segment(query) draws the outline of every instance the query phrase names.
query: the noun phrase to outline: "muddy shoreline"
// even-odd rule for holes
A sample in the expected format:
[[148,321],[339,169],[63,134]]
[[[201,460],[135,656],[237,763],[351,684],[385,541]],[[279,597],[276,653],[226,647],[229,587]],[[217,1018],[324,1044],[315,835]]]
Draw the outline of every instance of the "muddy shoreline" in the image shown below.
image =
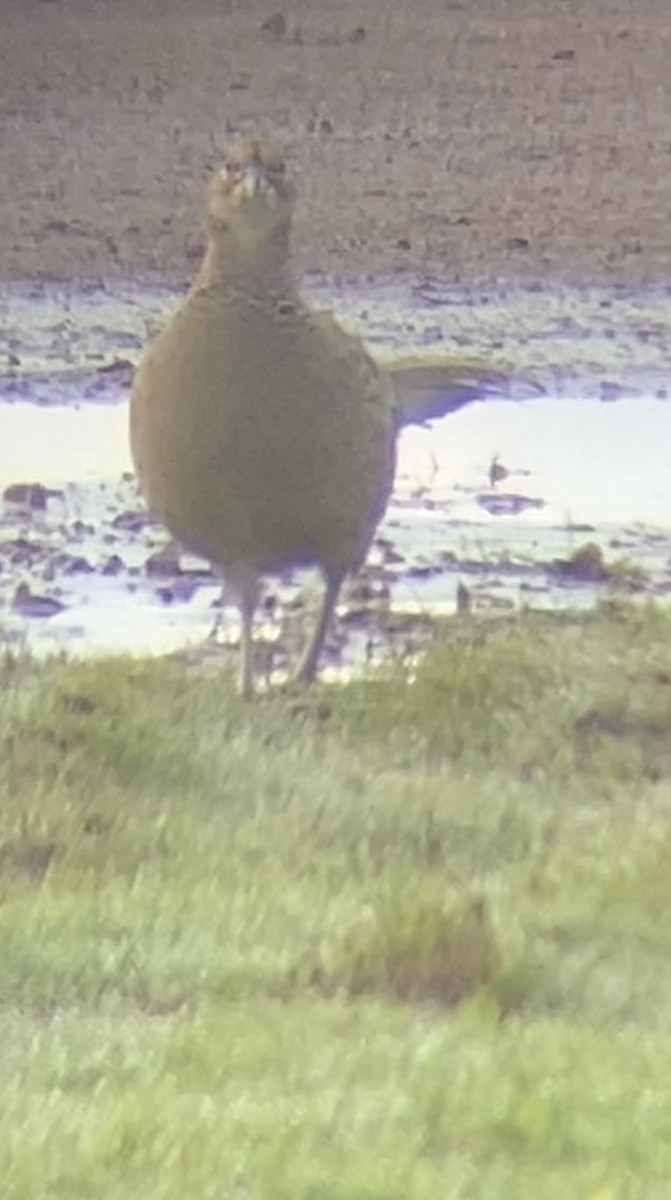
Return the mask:
[[[480,362],[484,373],[500,369],[509,376],[512,393],[598,397],[605,399],[646,393],[664,397],[670,381],[671,288],[653,287],[639,291],[626,286],[543,289],[527,284],[485,289],[461,289],[427,274],[403,281],[383,275],[373,281],[346,284],[315,273],[305,281],[304,292],[317,306],[332,309],[346,327],[360,334],[381,361],[415,355],[428,363],[448,357]],[[165,283],[149,288],[127,281],[0,280],[0,402],[23,398],[50,404],[114,400],[128,384],[143,345],[174,307],[182,291]]]
[[[666,600],[671,593],[671,504],[667,498],[665,449],[671,439],[671,411],[665,337],[671,303],[660,290],[640,297],[593,290],[540,296],[529,288],[461,297],[433,280],[421,279],[403,287],[390,280],[354,290],[313,281],[311,295],[367,339],[371,351],[387,361],[408,353],[430,362],[457,355],[502,367],[499,390],[438,399],[453,415],[407,428],[401,437],[399,470],[393,500],[366,568],[345,593],[326,659],[336,669],[415,652],[435,633],[436,619],[467,611],[493,614],[529,607],[584,609],[611,595]],[[224,655],[237,638],[237,611],[221,599],[221,583],[206,563],[175,552],[163,530],[148,520],[131,474],[126,440],[125,409],[132,367],[147,336],[178,298],[167,288],[144,292],[135,285],[95,287],[33,282],[0,287],[4,331],[0,345],[0,635],[9,646],[37,651],[158,653],[191,647],[193,653]],[[269,672],[280,670],[301,636],[314,595],[311,576],[291,571],[266,586],[260,651]]]

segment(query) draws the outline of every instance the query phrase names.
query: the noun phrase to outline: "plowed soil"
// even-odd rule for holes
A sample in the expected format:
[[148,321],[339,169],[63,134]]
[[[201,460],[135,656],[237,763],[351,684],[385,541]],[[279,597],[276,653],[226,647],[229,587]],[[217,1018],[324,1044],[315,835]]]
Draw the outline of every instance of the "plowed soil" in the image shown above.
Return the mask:
[[668,282],[671,272],[671,27],[668,0],[309,0],[278,9],[270,0],[5,0],[0,5],[0,242],[4,277],[183,279],[191,276],[201,247],[198,213],[200,191],[232,133],[254,129],[278,135],[290,152],[301,183],[295,250],[298,270],[350,276],[431,272],[462,286],[529,280],[543,287],[565,282],[636,286]]

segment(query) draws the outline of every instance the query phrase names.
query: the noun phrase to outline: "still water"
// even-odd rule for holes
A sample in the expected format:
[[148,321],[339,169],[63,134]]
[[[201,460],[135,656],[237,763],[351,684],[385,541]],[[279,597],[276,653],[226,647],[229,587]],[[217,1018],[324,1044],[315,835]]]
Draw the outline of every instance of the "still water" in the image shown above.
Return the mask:
[[[456,350],[451,334],[458,327],[457,349],[487,361],[511,361],[509,394],[475,400],[455,413],[401,433],[396,488],[371,561],[387,556],[390,605],[397,610],[453,612],[458,583],[466,581],[480,607],[590,605],[604,589],[556,578],[549,566],[589,540],[602,546],[605,558],[634,563],[651,594],[665,596],[671,585],[671,488],[668,480],[671,431],[663,334],[667,311],[629,303],[620,337],[607,337],[604,321],[616,321],[601,296],[569,316],[549,299],[535,302],[536,320],[518,298],[457,306],[454,296],[384,289],[320,295],[383,356],[409,350],[432,361]],[[146,558],[164,543],[162,531],[124,526],[123,514],[140,508],[131,478],[126,434],[128,378],[145,339],[174,303],[174,293],[64,289],[18,285],[0,295],[0,490],[17,483],[39,483],[53,492],[43,510],[30,512],[5,501],[0,516],[0,627],[5,635],[42,649],[57,646],[88,653],[113,648],[152,653],[202,639],[210,626],[219,582],[202,574],[200,563],[184,563],[179,588],[146,576]],[[21,586],[44,604],[16,604],[16,588]],[[235,613],[225,609],[223,625],[236,626]],[[530,375],[541,384],[531,392],[522,384]],[[284,579],[288,596],[301,582]],[[501,478],[491,483],[492,463]],[[653,333],[640,338],[641,323]]]

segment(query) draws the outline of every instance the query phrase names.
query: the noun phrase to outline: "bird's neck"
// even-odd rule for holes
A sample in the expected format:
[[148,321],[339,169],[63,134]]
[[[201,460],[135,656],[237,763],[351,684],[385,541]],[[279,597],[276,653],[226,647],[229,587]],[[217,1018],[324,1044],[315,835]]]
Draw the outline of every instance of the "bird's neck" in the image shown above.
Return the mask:
[[205,257],[196,282],[196,287],[226,291],[232,289],[238,294],[247,294],[251,297],[271,294],[280,297],[294,292],[294,286],[289,265],[289,228],[279,228],[272,237],[256,245],[243,244],[227,230],[221,230],[211,233]]

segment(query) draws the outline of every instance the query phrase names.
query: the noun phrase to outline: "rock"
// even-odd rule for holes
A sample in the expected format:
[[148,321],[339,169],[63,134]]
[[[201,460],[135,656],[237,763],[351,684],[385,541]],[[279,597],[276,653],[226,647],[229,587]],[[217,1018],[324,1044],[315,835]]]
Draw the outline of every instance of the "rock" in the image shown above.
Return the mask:
[[65,610],[66,605],[55,597],[34,593],[26,582],[17,587],[13,601],[13,609],[22,616],[30,618],[50,618]]
[[42,511],[46,510],[50,495],[57,494],[38,483],[15,483],[6,487],[3,492],[3,501],[36,511]]

